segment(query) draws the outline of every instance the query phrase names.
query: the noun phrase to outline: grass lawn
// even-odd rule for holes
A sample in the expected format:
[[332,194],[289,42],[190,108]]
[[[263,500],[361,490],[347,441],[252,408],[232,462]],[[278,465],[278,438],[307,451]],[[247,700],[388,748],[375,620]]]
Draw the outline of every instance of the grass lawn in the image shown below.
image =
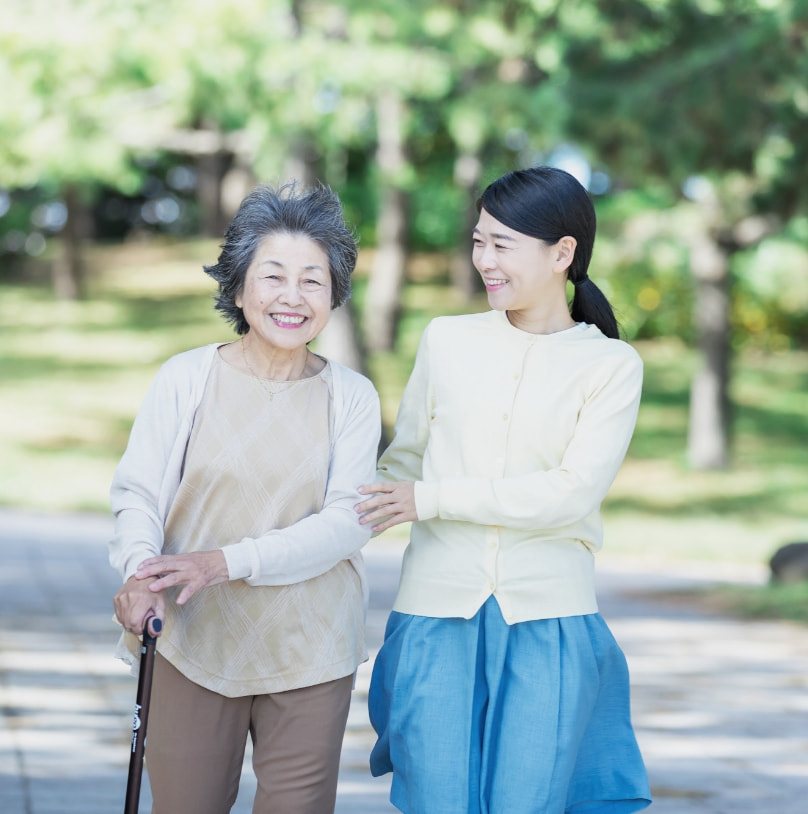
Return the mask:
[[[159,364],[173,353],[207,342],[230,340],[233,332],[212,309],[213,282],[200,270],[203,263],[213,262],[219,252],[215,240],[178,243],[157,242],[91,249],[91,296],[83,302],[55,302],[46,286],[1,284],[0,294],[0,505],[47,511],[108,511],[107,492],[113,470],[126,442],[132,418]],[[674,339],[637,344],[646,364],[645,392],[636,434],[626,461],[604,507],[607,541],[603,555],[640,557],[650,562],[693,561],[765,562],[778,545],[808,536],[808,352],[760,356],[744,354],[734,363],[733,398],[736,409],[733,467],[727,472],[696,473],[689,470],[684,457],[689,377],[697,361],[692,352]],[[423,325],[435,313],[464,310],[442,286],[421,277],[405,291],[405,315],[398,352],[370,359],[371,373],[382,395],[385,420],[391,424]],[[361,256],[357,300],[361,304]]]
[[694,606],[720,614],[725,614],[742,618],[786,619],[797,622],[808,624],[808,581],[789,584],[770,584],[758,586],[752,586],[726,583],[706,588],[668,592],[654,595],[657,600]]

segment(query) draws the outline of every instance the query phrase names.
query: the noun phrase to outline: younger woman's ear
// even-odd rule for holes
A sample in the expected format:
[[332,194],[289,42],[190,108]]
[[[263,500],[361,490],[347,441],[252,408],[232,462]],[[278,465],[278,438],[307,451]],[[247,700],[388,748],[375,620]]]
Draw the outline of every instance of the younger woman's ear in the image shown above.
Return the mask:
[[564,236],[554,246],[556,254],[555,259],[558,271],[566,271],[572,262],[577,244],[577,240],[571,236]]

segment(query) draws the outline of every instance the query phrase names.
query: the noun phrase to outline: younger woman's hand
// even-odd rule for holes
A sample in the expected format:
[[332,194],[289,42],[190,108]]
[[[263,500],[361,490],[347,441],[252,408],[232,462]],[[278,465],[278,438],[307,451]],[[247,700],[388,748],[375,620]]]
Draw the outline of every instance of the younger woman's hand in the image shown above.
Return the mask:
[[158,593],[170,587],[184,585],[176,600],[178,605],[183,605],[196,593],[204,588],[228,581],[229,575],[224,554],[220,549],[209,551],[194,552],[186,554],[163,555],[147,559],[138,566],[135,576],[140,580],[156,578],[149,585],[149,590]]
[[356,505],[355,509],[361,516],[359,522],[364,525],[373,522],[372,531],[380,532],[396,525],[417,520],[414,492],[414,482],[380,482],[362,486],[357,490],[364,495],[371,494],[375,496]]

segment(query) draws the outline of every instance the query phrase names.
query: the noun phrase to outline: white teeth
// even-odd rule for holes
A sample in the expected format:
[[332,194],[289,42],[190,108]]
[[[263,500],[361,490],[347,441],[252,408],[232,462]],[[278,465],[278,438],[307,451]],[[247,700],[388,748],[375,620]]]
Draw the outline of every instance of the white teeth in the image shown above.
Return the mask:
[[498,280],[490,279],[486,279],[486,284],[490,286],[494,286],[506,284],[507,280],[500,279]]
[[294,316],[278,314],[273,314],[272,317],[275,321],[285,324],[301,324],[305,318],[301,316]]

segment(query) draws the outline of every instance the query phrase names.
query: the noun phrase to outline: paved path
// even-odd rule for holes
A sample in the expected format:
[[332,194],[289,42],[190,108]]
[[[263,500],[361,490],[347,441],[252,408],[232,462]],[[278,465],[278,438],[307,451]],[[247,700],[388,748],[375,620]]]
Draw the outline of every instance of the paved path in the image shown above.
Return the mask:
[[[695,584],[693,573],[660,573],[603,557],[599,564],[602,611],[626,651],[632,672],[634,720],[655,793],[655,814],[804,814],[808,797],[808,628],[782,623],[740,622],[661,602],[654,591]],[[112,525],[108,518],[91,516],[42,516],[0,509],[0,813],[5,814],[113,814],[123,809],[135,682],[111,653],[117,634],[111,619],[111,599],[118,581],[106,562],[106,542]],[[395,811],[386,800],[390,780],[370,778],[366,758],[373,740],[366,718],[365,703],[370,664],[360,670],[344,746],[337,807],[338,814],[384,814]],[[380,539],[369,546],[367,556],[372,588],[368,628],[372,655],[378,646],[397,580],[401,546]],[[234,814],[249,814],[253,781],[247,768]],[[148,783],[145,777],[141,811],[150,811]]]

